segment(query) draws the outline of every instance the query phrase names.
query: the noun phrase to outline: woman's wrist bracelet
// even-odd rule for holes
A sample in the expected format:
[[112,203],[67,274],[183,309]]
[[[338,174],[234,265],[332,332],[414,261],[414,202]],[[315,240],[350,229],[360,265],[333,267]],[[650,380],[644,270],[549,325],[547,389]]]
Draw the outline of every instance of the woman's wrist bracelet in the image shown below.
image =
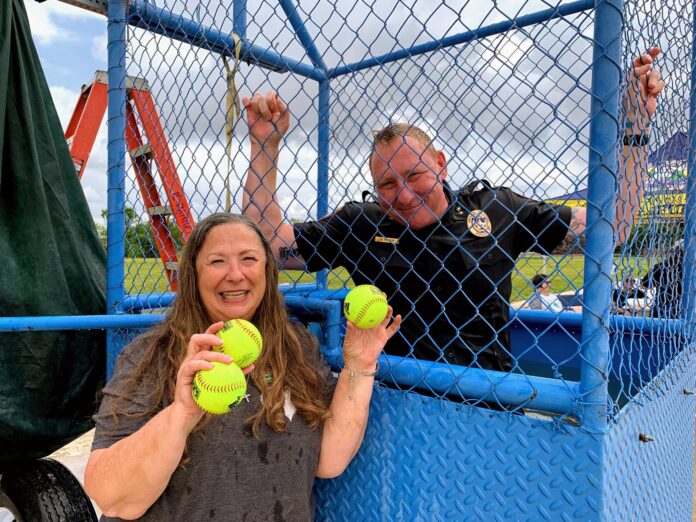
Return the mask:
[[372,377],[376,376],[379,370],[379,364],[380,363],[376,362],[376,366],[374,371],[370,372],[368,372],[357,370],[352,370],[348,368],[344,367],[343,370],[349,373],[349,376],[352,378],[357,375],[357,376]]
[[368,372],[357,370],[353,370],[344,367],[342,370],[348,372],[349,380],[349,392],[348,396],[350,400],[354,400],[355,376],[372,377],[376,376],[379,370],[379,364],[380,363],[376,362],[376,366],[374,372]]

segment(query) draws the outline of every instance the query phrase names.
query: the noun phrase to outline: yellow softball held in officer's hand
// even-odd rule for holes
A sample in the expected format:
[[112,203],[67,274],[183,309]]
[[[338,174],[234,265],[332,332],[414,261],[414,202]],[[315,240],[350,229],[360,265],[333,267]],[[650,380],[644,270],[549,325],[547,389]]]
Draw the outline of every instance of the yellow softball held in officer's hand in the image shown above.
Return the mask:
[[216,335],[223,341],[222,345],[213,347],[213,351],[222,352],[233,358],[233,363],[237,365],[241,368],[245,368],[255,362],[260,355],[262,348],[262,338],[258,329],[250,322],[243,319],[234,319],[226,322]]
[[196,372],[192,386],[192,396],[197,405],[205,411],[214,414],[223,414],[228,412],[246,396],[246,379],[241,369],[236,365],[213,362],[213,368]]
[[383,292],[375,286],[371,285],[359,285],[349,292],[344,301],[344,311],[346,318],[359,328],[368,329],[375,327],[384,320],[388,312],[388,306],[386,298]]

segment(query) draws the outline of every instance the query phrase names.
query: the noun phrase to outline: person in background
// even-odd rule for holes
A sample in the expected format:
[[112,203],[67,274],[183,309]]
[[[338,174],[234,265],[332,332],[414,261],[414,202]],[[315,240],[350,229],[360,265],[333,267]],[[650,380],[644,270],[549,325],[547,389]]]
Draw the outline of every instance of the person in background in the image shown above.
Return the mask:
[[547,274],[540,273],[533,276],[532,283],[535,289],[534,292],[527,302],[527,308],[537,310],[541,310],[557,312],[557,313],[563,311],[563,305],[558,296],[551,293],[550,283]]
[[[335,381],[321,355],[317,341],[301,324],[290,322],[278,286],[278,271],[271,248],[257,225],[243,216],[216,213],[200,221],[191,234],[180,257],[178,296],[167,319],[130,343],[119,357],[114,376],[106,387],[96,420],[96,431],[85,473],[85,490],[104,513],[103,521],[134,519],[159,521],[244,520],[312,520],[314,516],[313,485],[315,476],[326,478],[339,476],[358,451],[365,432],[378,357],[384,345],[400,326],[400,315],[391,320],[391,308],[383,323],[369,330],[359,330],[349,322],[343,347],[345,366]],[[205,414],[192,399],[192,383],[196,372],[211,369],[213,361],[230,364],[229,356],[210,350],[222,342],[215,334],[228,319],[243,318],[255,324],[263,337],[263,349],[259,359],[247,371],[247,397],[225,415]]]
[[623,279],[621,288],[614,289],[612,298],[614,311],[619,314],[627,315],[631,315],[641,307],[635,306],[636,299],[644,299],[646,296],[645,289],[636,285],[636,279],[631,276],[627,276]]
[[650,268],[641,281],[644,287],[654,289],[654,297],[651,303],[651,313],[652,317],[675,319],[679,318],[681,313],[684,257],[684,241],[679,239],[666,254],[664,259]]

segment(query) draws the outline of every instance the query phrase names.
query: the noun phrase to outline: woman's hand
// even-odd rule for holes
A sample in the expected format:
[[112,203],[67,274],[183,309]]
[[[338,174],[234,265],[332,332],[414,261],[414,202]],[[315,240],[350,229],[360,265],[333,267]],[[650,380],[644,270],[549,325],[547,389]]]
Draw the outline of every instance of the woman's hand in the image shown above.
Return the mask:
[[[215,346],[219,346],[223,343],[221,339],[215,335],[223,326],[225,322],[216,322],[209,327],[204,334],[193,334],[188,344],[186,356],[178,370],[174,400],[172,406],[175,411],[186,419],[192,429],[200,420],[204,413],[193,400],[192,393],[192,385],[196,372],[208,370],[213,367],[212,361],[228,364],[234,361],[231,357],[223,353],[211,350]],[[243,370],[245,375],[251,372],[255,366],[251,365]]]
[[386,343],[397,331],[401,323],[401,315],[392,318],[393,309],[389,306],[386,318],[382,323],[370,329],[362,329],[358,328],[348,320],[346,334],[343,347],[344,355],[344,365],[348,369],[356,371],[371,372],[375,370],[376,362]]

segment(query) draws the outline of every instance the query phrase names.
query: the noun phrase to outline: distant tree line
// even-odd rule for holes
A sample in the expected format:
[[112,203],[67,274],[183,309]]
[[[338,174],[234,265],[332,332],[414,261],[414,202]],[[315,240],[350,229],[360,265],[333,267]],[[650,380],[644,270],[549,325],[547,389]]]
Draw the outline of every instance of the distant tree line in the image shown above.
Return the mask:
[[[158,258],[160,257],[150,223],[149,219],[142,220],[135,210],[127,206],[125,210],[126,226],[125,251],[125,257],[130,258]],[[168,226],[169,232],[179,252],[183,243],[181,233],[178,227],[170,220]],[[104,248],[106,248],[107,241],[106,234],[106,225],[103,223],[97,223],[96,228]],[[102,209],[101,215],[105,223],[107,211]]]

